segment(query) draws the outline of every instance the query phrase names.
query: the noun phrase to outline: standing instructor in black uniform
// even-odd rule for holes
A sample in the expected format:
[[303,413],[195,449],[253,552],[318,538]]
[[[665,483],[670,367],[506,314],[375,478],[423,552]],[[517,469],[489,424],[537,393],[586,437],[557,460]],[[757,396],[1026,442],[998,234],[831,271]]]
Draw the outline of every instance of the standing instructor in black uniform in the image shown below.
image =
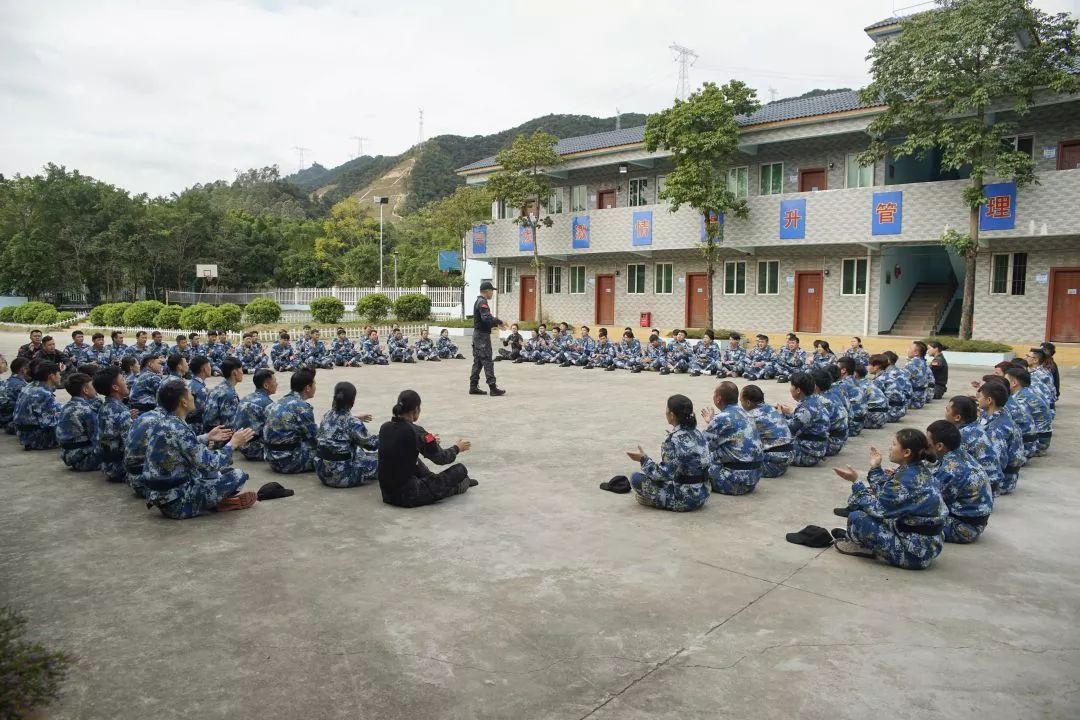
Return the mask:
[[492,396],[505,395],[507,391],[497,388],[494,370],[491,340],[491,330],[496,327],[505,328],[505,324],[491,313],[489,302],[495,289],[491,281],[483,281],[480,287],[480,295],[475,302],[473,315],[474,329],[472,340],[473,363],[470,376],[470,386],[469,393],[473,395],[485,395],[489,393],[479,388],[480,371],[482,366]]

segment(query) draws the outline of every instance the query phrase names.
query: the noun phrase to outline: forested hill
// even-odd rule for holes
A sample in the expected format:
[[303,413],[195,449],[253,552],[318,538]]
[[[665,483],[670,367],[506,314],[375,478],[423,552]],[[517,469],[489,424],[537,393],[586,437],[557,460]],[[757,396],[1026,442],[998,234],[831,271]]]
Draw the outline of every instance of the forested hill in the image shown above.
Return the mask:
[[[416,160],[407,182],[406,210],[415,210],[430,202],[450,195],[463,180],[454,174],[455,169],[478,159],[491,155],[508,146],[517,134],[529,134],[540,129],[562,138],[612,130],[616,125],[615,117],[602,118],[580,115],[553,115],[537,118],[510,129],[495,134],[466,137],[455,135],[440,135],[427,140],[421,148],[413,148],[398,156],[362,156],[331,169],[316,164],[284,179],[311,192],[318,192],[330,204],[349,196],[374,182],[384,173],[395,167],[408,157],[415,156]],[[621,116],[622,127],[628,127],[644,124],[646,115],[637,113],[626,113]]]

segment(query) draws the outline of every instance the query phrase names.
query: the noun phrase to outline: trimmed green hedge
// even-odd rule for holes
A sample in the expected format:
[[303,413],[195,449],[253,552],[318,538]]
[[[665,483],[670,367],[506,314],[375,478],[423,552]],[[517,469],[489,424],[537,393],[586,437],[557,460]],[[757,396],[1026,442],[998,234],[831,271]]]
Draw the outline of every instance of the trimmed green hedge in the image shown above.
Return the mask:
[[14,321],[20,323],[29,324],[33,324],[37,322],[37,317],[47,310],[57,311],[53,305],[47,303],[35,301],[30,301],[17,307],[14,314]]
[[110,304],[104,314],[105,325],[119,327],[124,325],[124,316],[127,310],[133,303],[122,302]]
[[244,310],[249,324],[267,324],[279,322],[282,314],[282,310],[279,304],[274,300],[270,298],[256,298],[247,305]]
[[336,323],[344,316],[345,312],[344,304],[337,298],[332,296],[318,297],[310,303],[310,310],[314,321],[320,323]]
[[133,303],[124,311],[123,318],[124,325],[130,327],[154,327],[158,314],[165,305],[159,301],[151,300],[149,301],[141,301]]
[[0,322],[15,322],[15,314],[18,307],[13,305],[11,306],[6,306],[0,309]]
[[54,308],[50,307],[43,310],[37,315],[33,321],[33,324],[43,326],[55,324],[59,322],[59,312]]
[[65,323],[75,319],[76,315],[75,311],[64,311],[59,313],[58,322]]
[[166,305],[161,308],[156,317],[153,326],[162,329],[177,330],[181,329],[181,319],[183,308],[177,305]]
[[398,321],[407,322],[423,321],[429,317],[431,306],[430,298],[422,294],[402,294],[393,304],[394,314]]
[[994,341],[980,340],[962,340],[957,338],[943,337],[945,338],[930,337],[921,339],[925,342],[937,341],[945,347],[947,351],[981,353],[1009,353],[1014,351],[1013,347],[1008,344]]
[[356,305],[355,309],[356,313],[372,324],[376,324],[382,321],[389,315],[392,305],[391,301],[385,294],[379,293],[375,293],[361,298]]
[[203,303],[197,303],[186,308],[182,311],[180,319],[180,324],[183,329],[192,330],[207,330],[206,314],[215,309],[214,306]]

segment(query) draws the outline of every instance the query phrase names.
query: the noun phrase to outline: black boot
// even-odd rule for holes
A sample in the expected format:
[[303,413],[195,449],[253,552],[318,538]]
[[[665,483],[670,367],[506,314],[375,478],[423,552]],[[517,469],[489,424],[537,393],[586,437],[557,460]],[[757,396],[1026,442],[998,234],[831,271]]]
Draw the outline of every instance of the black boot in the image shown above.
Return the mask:
[[490,385],[490,396],[501,396],[506,395],[506,390],[500,389],[494,385]]
[[470,395],[487,395],[488,393],[476,386],[472,386],[474,387],[470,387],[469,392]]

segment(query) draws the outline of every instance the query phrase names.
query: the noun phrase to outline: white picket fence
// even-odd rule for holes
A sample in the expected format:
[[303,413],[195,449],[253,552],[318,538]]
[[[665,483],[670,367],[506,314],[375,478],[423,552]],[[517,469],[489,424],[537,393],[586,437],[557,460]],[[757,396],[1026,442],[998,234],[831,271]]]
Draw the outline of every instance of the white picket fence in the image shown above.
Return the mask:
[[238,293],[205,293],[167,290],[167,302],[173,304],[189,304],[204,302],[215,305],[230,302],[245,304],[257,297],[270,297],[283,306],[308,306],[312,300],[323,297],[336,297],[348,308],[353,308],[361,298],[378,293],[386,295],[392,302],[406,294],[421,294],[430,298],[433,311],[437,309],[461,308],[461,287],[438,287],[423,285],[419,287],[336,287],[317,288],[311,287],[279,288]]
[[[205,339],[206,331],[179,330],[143,327],[106,326],[97,328],[107,335],[114,331],[123,332],[127,344],[133,344],[137,332],[144,331],[149,335],[155,332],[162,332],[163,341],[172,345],[178,335],[196,332]],[[418,338],[422,330],[429,326],[425,323],[408,323],[410,324],[392,325],[387,324],[375,326],[381,338],[387,338],[394,327],[399,327],[405,336],[414,340]],[[278,340],[280,330],[264,330],[256,333],[259,341],[265,346]],[[320,330],[321,338],[327,345],[336,337],[336,326],[326,326],[320,325],[316,329]],[[350,327],[345,329],[346,336],[355,341],[363,338],[363,328]],[[225,336],[235,345],[241,343],[243,332],[226,332]],[[302,331],[289,329],[291,338],[294,342]]]
[[27,332],[35,329],[43,331],[45,333],[50,330],[57,329],[65,329],[73,326],[85,321],[88,317],[90,313],[77,313],[74,318],[61,322],[45,325],[8,322],[1,323],[7,327],[26,329]]

